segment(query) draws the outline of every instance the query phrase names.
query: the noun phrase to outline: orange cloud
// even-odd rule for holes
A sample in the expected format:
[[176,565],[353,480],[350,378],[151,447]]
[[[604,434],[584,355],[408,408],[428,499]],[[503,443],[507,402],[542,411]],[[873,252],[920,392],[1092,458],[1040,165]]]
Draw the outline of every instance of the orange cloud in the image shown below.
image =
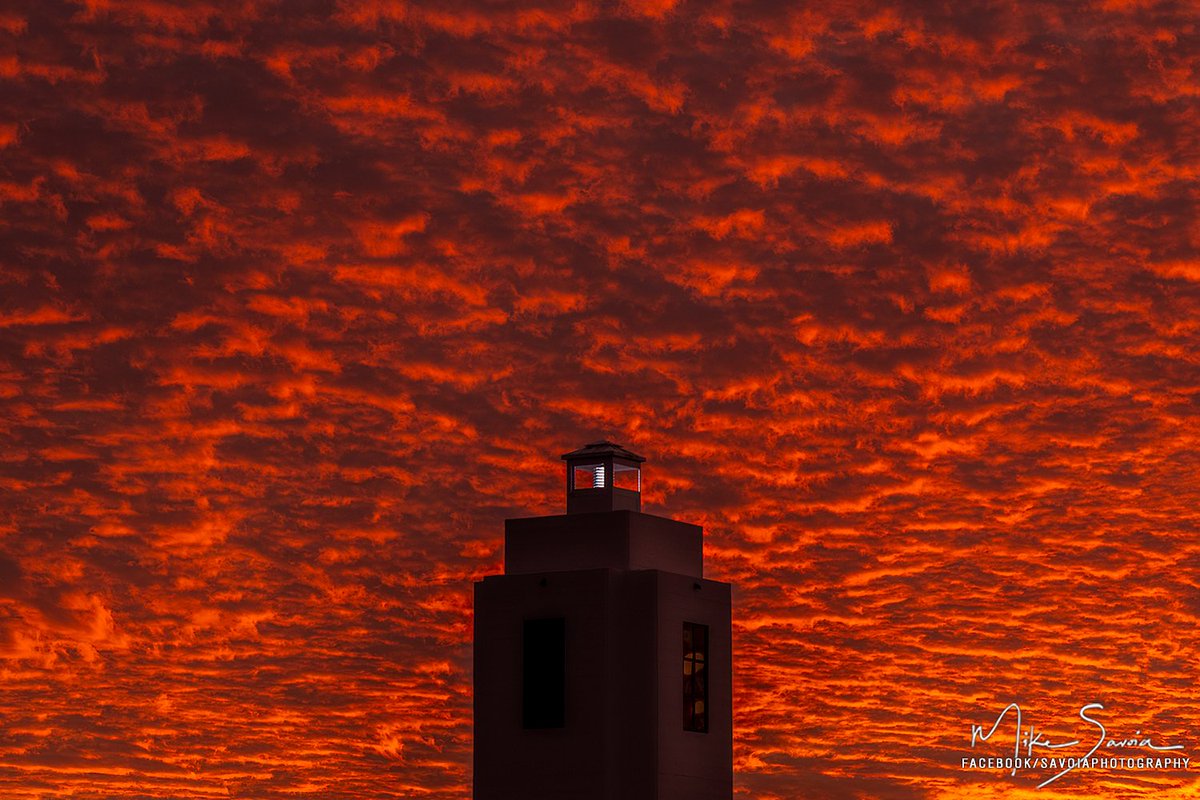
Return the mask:
[[[1197,350],[1200,290],[1196,204],[1197,56],[1188,10],[1163,3],[978,3],[951,6],[751,3],[483,4],[338,0],[332,7],[93,0],[36,4],[0,13],[5,91],[0,107],[0,487],[0,798],[470,797],[471,581],[500,568],[503,518],[561,511],[561,451],[605,435],[646,454],[646,510],[705,524],[709,575],[735,582],[736,793],[739,799],[1037,797],[1035,777],[961,771],[970,728],[1019,698],[1041,728],[1065,737],[1080,703],[1103,697],[1112,730],[1190,744],[1200,720],[1187,691],[1196,684]],[[1131,800],[1194,794],[1188,773],[1074,775],[1062,791]]]

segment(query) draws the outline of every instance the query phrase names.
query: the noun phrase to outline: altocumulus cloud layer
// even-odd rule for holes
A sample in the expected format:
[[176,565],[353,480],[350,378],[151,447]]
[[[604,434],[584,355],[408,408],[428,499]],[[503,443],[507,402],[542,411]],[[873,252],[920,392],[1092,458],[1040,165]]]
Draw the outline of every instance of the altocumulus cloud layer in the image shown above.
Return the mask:
[[1015,700],[1056,739],[1091,735],[1074,716],[1084,702],[1104,702],[1111,734],[1144,731],[1200,757],[1198,519],[1200,12],[1185,3],[542,3],[251,2],[28,1],[0,13],[0,692],[0,794],[6,798],[405,797],[462,800],[470,795],[470,581],[500,568],[501,519],[559,510],[561,452],[605,434],[649,456],[647,510],[705,524],[710,576],[736,582],[737,793],[744,798],[1197,797],[1194,771],[1072,775],[1035,794],[1039,775],[961,772],[970,729]]

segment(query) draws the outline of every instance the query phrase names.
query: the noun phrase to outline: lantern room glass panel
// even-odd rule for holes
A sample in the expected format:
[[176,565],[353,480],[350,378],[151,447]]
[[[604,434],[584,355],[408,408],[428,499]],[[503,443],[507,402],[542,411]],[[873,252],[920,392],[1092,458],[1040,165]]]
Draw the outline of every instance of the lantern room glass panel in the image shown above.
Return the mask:
[[581,464],[575,465],[572,471],[572,490],[603,488],[607,485],[605,466],[601,463],[594,464]]
[[640,482],[640,471],[639,467],[616,463],[613,468],[613,486],[618,489],[640,492],[641,487]]

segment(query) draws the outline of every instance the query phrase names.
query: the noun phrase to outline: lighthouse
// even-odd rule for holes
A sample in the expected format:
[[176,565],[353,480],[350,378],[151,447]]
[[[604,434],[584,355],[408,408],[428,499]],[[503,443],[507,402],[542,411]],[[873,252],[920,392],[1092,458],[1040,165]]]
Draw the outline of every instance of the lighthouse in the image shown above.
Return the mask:
[[731,585],[703,578],[702,529],[697,525],[641,512],[644,459],[612,441],[597,441],[566,454],[566,514],[505,520],[504,574],[488,576],[474,586],[474,800],[731,800],[732,794]]

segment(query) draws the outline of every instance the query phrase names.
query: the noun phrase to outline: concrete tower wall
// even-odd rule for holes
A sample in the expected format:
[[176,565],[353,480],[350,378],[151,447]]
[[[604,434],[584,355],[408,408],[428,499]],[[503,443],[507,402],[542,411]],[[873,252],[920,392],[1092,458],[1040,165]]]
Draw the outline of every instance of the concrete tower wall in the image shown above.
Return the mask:
[[[732,795],[732,712],[729,584],[655,570],[594,569],[487,577],[475,587],[475,800],[657,800],[662,799],[729,800]],[[522,627],[525,620],[555,617],[566,620],[566,722],[561,729],[525,730],[522,725]],[[683,730],[682,623],[706,624],[709,630],[709,727],[704,733]]]

